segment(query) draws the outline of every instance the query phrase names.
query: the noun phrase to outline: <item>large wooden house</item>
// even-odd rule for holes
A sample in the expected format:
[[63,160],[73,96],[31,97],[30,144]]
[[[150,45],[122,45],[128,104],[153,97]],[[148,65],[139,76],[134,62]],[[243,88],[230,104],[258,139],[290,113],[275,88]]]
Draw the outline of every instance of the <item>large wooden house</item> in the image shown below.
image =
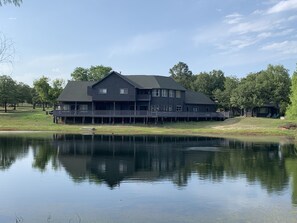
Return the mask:
[[54,122],[59,123],[90,123],[94,124],[113,123],[133,123],[137,122],[148,123],[152,123],[167,121],[187,121],[210,120],[223,120],[224,116],[216,111],[216,103],[204,94],[187,90],[182,86],[169,77],[144,75],[123,75],[113,71],[101,80],[96,82],[82,81],[69,81],[65,88],[58,99],[59,104],[58,108],[54,111]]

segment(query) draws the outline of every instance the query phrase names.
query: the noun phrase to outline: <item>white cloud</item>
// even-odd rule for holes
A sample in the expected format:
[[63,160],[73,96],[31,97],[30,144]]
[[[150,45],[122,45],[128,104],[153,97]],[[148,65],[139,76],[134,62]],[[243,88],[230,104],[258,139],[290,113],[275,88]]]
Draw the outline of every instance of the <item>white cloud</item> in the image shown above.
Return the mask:
[[281,1],[276,4],[267,10],[267,13],[270,14],[274,13],[278,13],[291,10],[297,9],[297,0],[283,0],[285,1]]
[[280,42],[276,42],[269,44],[268,44],[262,47],[262,50],[277,52],[282,54],[286,54],[295,55],[297,54],[297,41],[286,41],[288,40]]
[[234,14],[230,14],[226,16],[225,17],[225,22],[228,24],[236,24],[240,22],[243,18],[243,16],[241,14],[237,13],[232,13]]
[[111,57],[121,55],[121,56],[126,55],[133,55],[145,52],[149,52],[154,51],[163,47],[164,47],[168,40],[172,32],[156,32],[154,33],[140,34],[133,37],[129,40],[120,44],[118,44],[110,48],[109,57]]

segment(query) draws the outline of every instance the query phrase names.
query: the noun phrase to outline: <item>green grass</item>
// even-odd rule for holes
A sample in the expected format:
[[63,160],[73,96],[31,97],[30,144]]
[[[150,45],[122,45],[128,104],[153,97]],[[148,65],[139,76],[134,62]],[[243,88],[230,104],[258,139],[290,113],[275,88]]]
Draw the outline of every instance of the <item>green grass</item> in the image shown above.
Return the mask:
[[[96,129],[95,134],[145,134],[168,135],[221,135],[230,137],[255,136],[284,136],[293,137],[297,136],[297,130],[285,130],[278,127],[290,122],[297,123],[297,121],[291,120],[286,120],[262,118],[243,118],[239,117],[220,121],[183,122],[175,123],[168,123],[161,125],[145,125],[141,124],[135,125],[91,125]],[[46,131],[75,133],[79,133],[83,132],[82,128],[89,125],[74,125],[54,124],[51,115],[47,115],[40,109],[33,110],[31,107],[21,107],[14,111],[10,110],[7,114],[0,110],[0,131]]]

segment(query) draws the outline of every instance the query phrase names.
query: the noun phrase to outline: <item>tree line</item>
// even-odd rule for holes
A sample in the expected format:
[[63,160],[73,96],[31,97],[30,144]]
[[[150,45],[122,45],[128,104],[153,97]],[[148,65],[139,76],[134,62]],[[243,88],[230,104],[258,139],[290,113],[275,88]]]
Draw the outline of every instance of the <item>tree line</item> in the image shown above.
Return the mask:
[[57,104],[57,99],[64,87],[64,80],[60,79],[56,79],[51,82],[47,77],[43,76],[39,79],[35,80],[33,83],[33,87],[23,83],[12,79],[11,77],[3,74],[0,78],[0,103],[3,107],[5,112],[7,112],[8,106],[12,106],[15,111],[18,104],[21,103],[25,103],[32,104],[34,110],[37,104],[41,106],[45,112],[45,108],[49,105],[54,106]]
[[[291,93],[291,79],[288,70],[282,65],[268,65],[266,69],[258,72],[250,73],[243,78],[239,78],[232,76],[225,76],[224,72],[220,70],[215,70],[208,72],[201,72],[194,75],[189,69],[187,64],[183,62],[180,62],[172,67],[169,71],[171,77],[188,89],[204,93],[217,102],[220,109],[226,111],[236,111],[240,112],[248,110],[254,111],[252,109],[266,105],[272,105],[276,107],[280,110],[280,114],[284,115],[291,101],[296,103],[297,107],[297,95]],[[296,86],[297,84],[296,70],[293,77]],[[297,118],[297,111],[295,111],[296,115]]]

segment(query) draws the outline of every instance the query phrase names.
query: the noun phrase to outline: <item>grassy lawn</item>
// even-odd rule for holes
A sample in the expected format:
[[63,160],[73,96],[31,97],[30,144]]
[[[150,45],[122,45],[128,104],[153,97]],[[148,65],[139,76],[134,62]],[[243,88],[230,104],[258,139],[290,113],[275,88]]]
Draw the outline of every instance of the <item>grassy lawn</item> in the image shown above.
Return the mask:
[[[183,135],[209,135],[240,136],[286,136],[293,137],[297,136],[297,130],[285,130],[278,127],[287,123],[297,123],[297,121],[262,118],[243,118],[239,117],[221,121],[184,122],[174,123],[169,123],[149,126],[141,124],[135,125],[91,125],[96,129],[95,134],[134,134]],[[29,107],[20,107],[15,111],[9,110],[8,114],[0,110],[0,131],[49,131],[60,132],[79,133],[83,132],[82,128],[88,125],[72,125],[54,124],[51,115],[47,115],[39,108],[35,110]]]

